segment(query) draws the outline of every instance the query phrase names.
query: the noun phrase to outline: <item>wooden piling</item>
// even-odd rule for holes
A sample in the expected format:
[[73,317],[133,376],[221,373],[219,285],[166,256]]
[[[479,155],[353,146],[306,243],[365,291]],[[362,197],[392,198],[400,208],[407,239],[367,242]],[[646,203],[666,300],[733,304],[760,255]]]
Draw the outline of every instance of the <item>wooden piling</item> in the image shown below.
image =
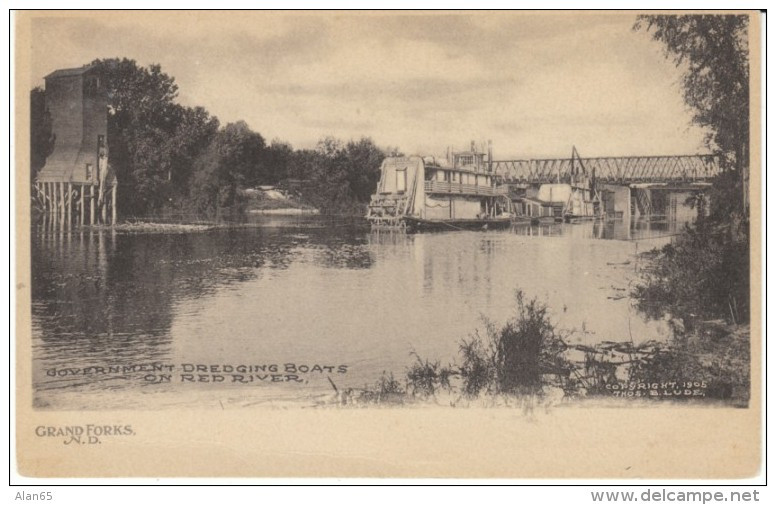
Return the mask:
[[112,191],[112,202],[111,209],[112,213],[111,224],[115,226],[117,218],[117,206],[116,208],[117,200],[117,184],[114,184]]
[[85,185],[81,184],[83,185],[80,185],[80,210],[79,225],[83,226],[84,222],[84,204],[85,200],[84,196],[85,190]]
[[67,221],[68,225],[70,225],[72,221],[72,182],[68,182],[67,189],[68,200],[66,201],[68,202],[67,207]]
[[100,196],[101,218],[101,223],[106,225],[107,221],[107,210],[106,199],[104,196],[104,192],[102,189],[100,192]]
[[89,187],[90,207],[90,225],[94,225],[96,216],[95,215],[95,196],[94,185],[90,183]]
[[59,182],[55,182],[57,183],[54,183],[55,191],[57,199],[56,213],[57,217],[59,217],[61,210],[64,193],[61,189],[61,185]]
[[56,215],[58,207],[58,201],[56,187],[56,183],[52,182],[51,181],[50,186],[52,198],[52,217],[53,219]]
[[66,205],[67,201],[65,197],[65,185],[64,181],[59,182],[60,196],[60,206],[61,208],[60,223],[63,227],[65,223],[66,211]]

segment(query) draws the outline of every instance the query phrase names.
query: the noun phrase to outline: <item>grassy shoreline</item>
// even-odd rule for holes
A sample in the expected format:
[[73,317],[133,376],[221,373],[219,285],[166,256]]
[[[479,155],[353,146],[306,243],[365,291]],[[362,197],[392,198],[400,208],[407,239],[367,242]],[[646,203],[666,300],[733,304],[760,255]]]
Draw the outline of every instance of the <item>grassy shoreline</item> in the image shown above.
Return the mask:
[[109,231],[113,231],[127,233],[190,233],[207,231],[223,227],[216,224],[198,224],[166,223],[139,221],[137,222],[126,222],[113,225],[84,225],[82,228],[86,230]]
[[747,407],[750,393],[749,364],[749,326],[712,321],[696,325],[693,335],[678,333],[666,342],[652,340],[636,345],[631,342],[601,342],[592,346],[570,345],[572,333],[559,329],[550,321],[547,307],[535,299],[528,300],[517,290],[517,314],[500,327],[486,320],[483,332],[478,330],[460,342],[457,360],[447,365],[413,354],[414,358],[401,375],[386,371],[376,383],[340,391],[333,383],[336,395],[329,405],[356,407],[370,406],[441,405],[452,407],[516,407],[526,411],[573,403],[656,405],[660,404]]
[[280,208],[258,209],[251,209],[246,212],[250,214],[269,215],[287,215],[291,216],[300,215],[320,215],[320,210],[313,208],[295,208]]
[[108,224],[84,225],[80,227],[74,227],[73,230],[116,232],[127,234],[152,234],[197,233],[218,230],[274,227],[291,228],[325,228],[329,226],[342,226],[341,220],[347,220],[346,226],[359,226],[368,224],[362,216],[339,215],[335,216],[324,214],[304,212],[300,213],[262,212],[254,215],[267,216],[281,216],[321,217],[320,221],[300,222],[290,221],[286,224],[273,222],[268,224],[264,224],[260,222],[231,222],[227,221],[215,222],[208,222],[204,221],[184,223],[137,220],[132,222],[124,222],[113,225]]

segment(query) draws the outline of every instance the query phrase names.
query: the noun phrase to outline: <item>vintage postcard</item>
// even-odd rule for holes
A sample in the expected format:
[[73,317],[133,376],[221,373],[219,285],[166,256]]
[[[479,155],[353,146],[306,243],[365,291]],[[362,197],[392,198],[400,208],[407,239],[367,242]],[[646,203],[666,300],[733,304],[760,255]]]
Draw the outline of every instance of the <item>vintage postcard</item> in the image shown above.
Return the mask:
[[25,477],[325,477],[565,479],[739,479],[757,477],[762,467],[760,58],[761,24],[759,12],[580,12],[25,11],[14,14],[16,237],[16,466]]

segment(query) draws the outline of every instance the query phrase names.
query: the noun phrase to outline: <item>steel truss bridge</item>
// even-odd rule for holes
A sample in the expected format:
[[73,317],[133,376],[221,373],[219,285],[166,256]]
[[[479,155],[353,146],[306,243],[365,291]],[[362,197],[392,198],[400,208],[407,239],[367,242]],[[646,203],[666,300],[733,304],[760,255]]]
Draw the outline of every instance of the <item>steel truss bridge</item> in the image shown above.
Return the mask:
[[566,179],[573,175],[595,176],[596,182],[616,184],[653,183],[690,183],[707,181],[721,173],[718,158],[713,155],[678,155],[674,156],[597,157],[588,158],[542,159],[495,161],[491,162],[491,170],[506,182],[534,184],[551,183]]

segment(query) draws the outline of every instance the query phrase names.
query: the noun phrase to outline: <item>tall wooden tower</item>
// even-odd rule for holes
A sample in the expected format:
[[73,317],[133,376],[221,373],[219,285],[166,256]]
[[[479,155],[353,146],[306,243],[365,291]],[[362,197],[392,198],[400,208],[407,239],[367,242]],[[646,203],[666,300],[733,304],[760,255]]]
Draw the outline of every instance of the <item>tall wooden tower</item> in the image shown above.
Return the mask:
[[106,90],[95,67],[86,67],[57,70],[45,77],[45,103],[51,118],[54,148],[37,177],[35,187],[44,210],[65,225],[77,224],[115,224],[117,217],[117,180],[109,165],[107,134],[107,97]]

